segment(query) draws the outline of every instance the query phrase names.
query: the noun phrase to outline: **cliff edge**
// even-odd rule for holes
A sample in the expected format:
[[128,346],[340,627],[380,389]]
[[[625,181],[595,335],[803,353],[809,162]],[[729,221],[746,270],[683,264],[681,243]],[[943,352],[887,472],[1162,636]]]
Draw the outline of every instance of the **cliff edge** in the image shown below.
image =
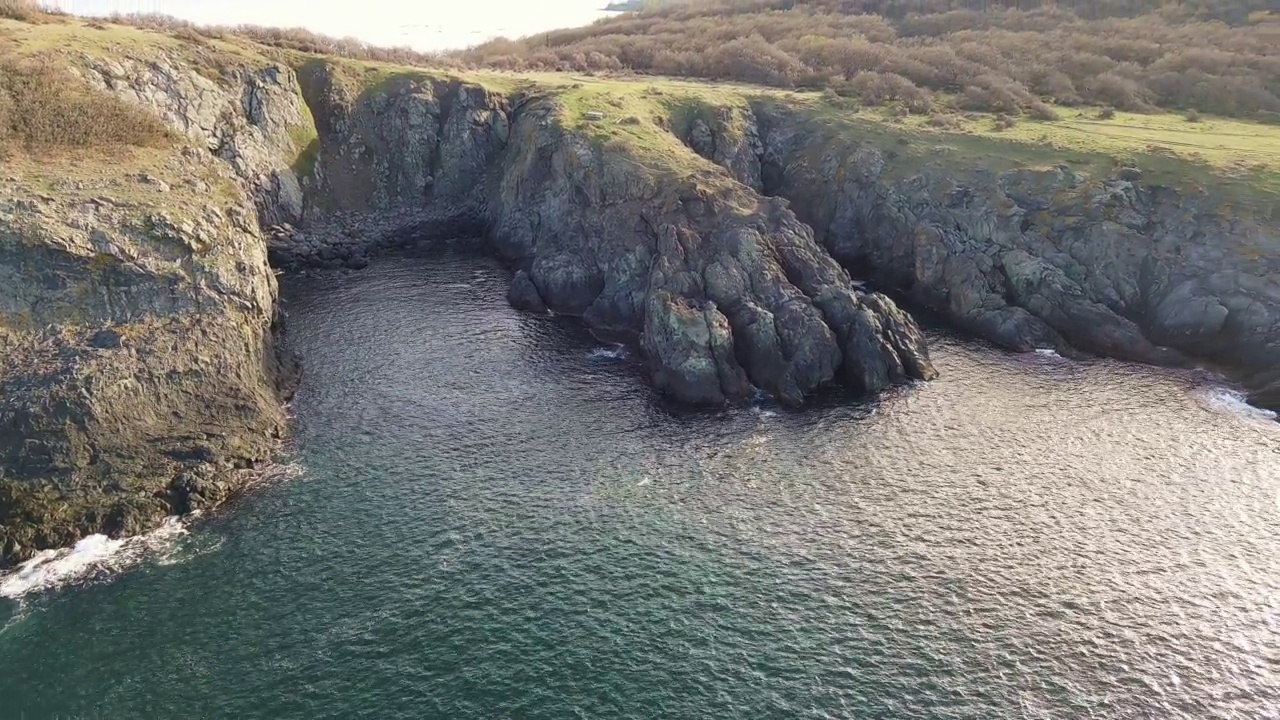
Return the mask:
[[[933,135],[846,116],[814,96],[686,83],[449,73],[306,55],[231,39],[200,39],[64,19],[46,25],[1,21],[0,168],[0,566],[95,533],[139,533],[167,515],[213,506],[235,493],[272,454],[286,429],[282,404],[297,370],[274,346],[280,320],[274,274],[314,267],[362,268],[379,252],[442,238],[474,238],[512,264],[511,304],[524,310],[574,315],[597,334],[639,346],[656,388],[686,403],[720,404],[763,391],[791,405],[834,383],[868,392],[935,376],[921,330],[885,292],[932,310],[964,329],[1016,351],[1046,348],[1166,364],[1210,363],[1248,384],[1260,404],[1280,405],[1280,245],[1267,213],[1231,209],[1220,193],[1164,185],[1131,166],[1100,173],[1069,166],[1024,163],[1001,167],[935,152]],[[113,117],[106,129],[83,118]]]

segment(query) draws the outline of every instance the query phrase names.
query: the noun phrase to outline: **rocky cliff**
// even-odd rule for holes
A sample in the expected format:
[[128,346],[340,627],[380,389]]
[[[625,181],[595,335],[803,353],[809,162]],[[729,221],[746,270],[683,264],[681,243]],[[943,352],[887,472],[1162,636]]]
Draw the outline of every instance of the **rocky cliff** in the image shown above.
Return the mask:
[[84,82],[156,111],[178,131],[166,148],[117,148],[115,157],[90,149],[70,149],[47,157],[18,151],[7,158],[0,176],[0,566],[29,557],[36,550],[67,545],[90,533],[125,535],[148,530],[167,516],[216,505],[235,493],[275,451],[287,428],[281,401],[293,382],[295,365],[275,351],[276,285],[259,228],[263,220],[295,220],[301,212],[301,191],[286,162],[293,154],[288,126],[302,124],[301,105],[290,70],[268,66],[209,80],[176,56],[122,57],[105,60],[84,55],[59,61],[67,83]]
[[997,171],[932,164],[904,170],[893,148],[838,131],[772,96],[626,90],[497,78],[486,81],[239,48],[235,53],[140,40],[126,47],[55,55],[86,84],[163,118],[177,135],[170,149],[130,152],[126,161],[28,162],[0,172],[0,565],[93,532],[136,533],[169,514],[217,504],[234,492],[284,433],[283,399],[295,370],[275,352],[276,290],[272,268],[363,267],[371,254],[435,238],[477,237],[514,266],[510,300],[519,309],[575,315],[596,333],[639,346],[658,388],[685,402],[718,404],[764,391],[791,405],[837,382],[868,392],[935,375],[920,329],[888,296],[866,290],[851,272],[1011,349],[1057,348],[1159,363],[1205,360],[1238,373],[1262,404],[1280,404],[1280,245],[1271,226],[1228,211],[1211,194],[1176,191],[1144,182],[1137,170],[1095,180],[1062,167]]
[[13,176],[0,185],[0,412],[0,563],[20,559],[39,549],[65,545],[93,532],[129,534],[150,528],[166,516],[218,503],[236,490],[255,464],[269,459],[285,429],[280,397],[286,374],[273,349],[272,330],[276,288],[257,229],[254,209],[230,193],[224,203],[214,203],[204,189],[230,181],[212,159],[197,153],[158,165],[141,178],[106,174],[85,180],[53,179],[41,188],[32,176]]
[[650,364],[655,385],[682,401],[713,404],[749,396],[757,387],[792,405],[831,381],[842,380],[866,391],[879,391],[898,381],[933,377],[923,337],[913,321],[884,296],[860,291],[780,199],[764,197],[717,166],[700,159],[659,128],[648,128],[649,137],[667,136],[669,147],[639,147],[598,142],[590,127],[576,125],[560,97],[531,90],[501,95],[476,84],[418,76],[393,77],[369,87],[354,85],[339,66],[316,63],[303,74],[304,92],[319,129],[321,149],[303,230],[273,242],[274,255],[285,265],[360,261],[364,254],[386,245],[445,234],[486,233],[496,250],[519,268],[510,297],[519,308],[575,315],[597,332],[639,344]]
[[1066,166],[996,171],[977,166],[956,167],[934,162],[903,172],[898,148],[873,143],[771,99],[760,99],[747,106],[705,112],[682,133],[690,146],[769,195],[784,196],[837,260],[886,289],[938,313],[964,329],[1012,350],[1054,349],[1066,355],[1093,354],[1155,364],[1184,365],[1200,360],[1231,373],[1253,390],[1256,404],[1280,405],[1280,235],[1274,226],[1208,189],[1178,190],[1145,181],[1137,168],[1120,168],[1113,177],[1090,178]]

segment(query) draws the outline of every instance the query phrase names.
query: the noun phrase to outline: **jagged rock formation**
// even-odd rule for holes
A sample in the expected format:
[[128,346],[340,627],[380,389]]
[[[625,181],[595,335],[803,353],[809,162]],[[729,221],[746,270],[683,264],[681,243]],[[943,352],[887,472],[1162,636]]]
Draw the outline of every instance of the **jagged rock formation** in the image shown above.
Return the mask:
[[745,183],[759,179],[766,194],[785,196],[836,259],[970,331],[1014,351],[1053,348],[1064,354],[1088,353],[1155,364],[1185,365],[1194,358],[1227,369],[1255,390],[1254,401],[1267,406],[1280,403],[1275,383],[1280,375],[1280,234],[1203,191],[1191,194],[1142,182],[1141,173],[1129,169],[1112,178],[1091,180],[1064,167],[999,172],[934,164],[908,174],[894,173],[892,150],[827,130],[808,116],[772,101],[758,101],[753,108],[725,109],[698,121],[684,134],[691,147],[737,173]]
[[278,316],[276,283],[259,229],[262,223],[299,221],[303,193],[288,162],[297,155],[298,130],[310,125],[292,71],[277,65],[228,71],[215,83],[176,56],[101,60],[86,56],[67,66],[89,84],[151,108],[181,134],[172,151],[134,151],[124,166],[91,156],[68,168],[36,161],[7,165],[0,181],[0,566],[26,558],[39,549],[64,546],[90,533],[133,534],[156,526],[164,517],[216,505],[235,493],[260,464],[271,459],[287,427],[281,401],[296,380],[296,364],[275,349]]
[[[597,148],[585,134],[567,127],[554,97],[507,98],[471,84],[403,76],[362,95],[353,93],[335,67],[319,66],[304,77],[305,93],[321,132],[320,171],[303,238],[277,244],[275,253],[288,264],[360,257],[371,245],[465,229],[486,229],[499,253],[521,266],[511,297],[522,306],[581,316],[591,329],[640,344],[651,364],[655,385],[682,401],[713,404],[750,395],[757,386],[791,405],[838,377],[871,392],[905,379],[934,377],[923,338],[916,325],[887,298],[861,292],[779,199],[763,198],[710,163],[696,163],[693,174],[675,176],[642,165],[625,150]],[[325,232],[335,219],[344,232]],[[387,227],[388,218],[399,219],[400,227]]]
[[[153,525],[164,515],[218,503],[239,487],[242,472],[268,456],[284,425],[278,401],[292,374],[271,345],[276,291],[267,253],[282,267],[363,265],[369,253],[387,246],[437,236],[489,234],[497,250],[519,266],[511,297],[521,307],[580,315],[591,328],[640,344],[659,388],[686,402],[719,403],[765,389],[789,404],[838,379],[872,392],[902,379],[933,377],[922,336],[912,321],[885,297],[860,291],[780,200],[766,198],[681,147],[680,153],[697,162],[694,173],[665,174],[620,150],[601,148],[565,124],[554,98],[502,96],[476,85],[419,77],[395,77],[373,89],[348,84],[334,65],[312,63],[299,81],[281,65],[229,68],[213,81],[175,57],[103,60],[85,56],[79,73],[90,83],[154,110],[186,138],[153,173],[60,184],[55,195],[41,198],[30,177],[14,176],[0,194],[0,334],[4,395],[0,405],[0,564],[93,532],[132,533]],[[303,154],[312,155],[301,180],[295,170]]]
[[505,92],[421,73],[350,78],[341,65],[312,60],[295,72],[277,63],[238,61],[213,78],[174,55],[79,61],[82,79],[155,111],[183,135],[179,148],[139,173],[103,172],[87,182],[30,169],[0,179],[0,566],[95,531],[127,534],[151,526],[164,515],[217,504],[242,484],[244,473],[269,456],[285,425],[279,402],[294,372],[275,352],[276,288],[271,268],[363,267],[374,252],[436,237],[482,237],[517,269],[508,298],[518,308],[576,315],[596,333],[640,346],[657,387],[683,401],[716,404],[764,390],[790,405],[833,382],[869,391],[934,374],[920,330],[887,296],[862,290],[850,269],[1006,347],[1074,349],[1149,362],[1180,363],[1190,355],[1236,370],[1262,404],[1280,405],[1280,247],[1273,229],[1220,212],[1208,195],[1188,196],[1128,177],[1090,181],[1064,168],[997,173],[932,166],[906,175],[894,172],[891,151],[824,131],[800,113],[767,101],[651,120],[642,147],[610,144],[576,120],[554,91]]
[[175,56],[160,61],[125,57],[107,60],[85,56],[82,76],[91,84],[152,109],[169,124],[229,164],[240,187],[256,205],[262,225],[295,224],[301,220],[303,196],[297,175],[286,160],[306,151],[297,144],[314,135],[311,119],[300,97],[295,72],[279,63],[251,69],[227,69],[216,83]]
[[119,176],[107,181],[56,180],[47,194],[16,177],[0,185],[0,479],[0,564],[21,559],[40,549],[67,545],[92,532],[130,534],[151,528],[166,516],[221,502],[243,483],[243,474],[271,456],[286,427],[280,401],[290,370],[275,354],[272,337],[276,287],[257,231],[255,210],[236,194],[223,205],[202,205],[203,188],[229,180],[216,160],[197,153],[179,158],[143,177]]

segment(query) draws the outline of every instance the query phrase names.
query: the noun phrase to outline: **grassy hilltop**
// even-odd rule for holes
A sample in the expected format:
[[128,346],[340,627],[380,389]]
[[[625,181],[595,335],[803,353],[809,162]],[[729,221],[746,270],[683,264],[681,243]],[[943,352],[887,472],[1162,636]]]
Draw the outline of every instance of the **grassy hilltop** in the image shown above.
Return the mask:
[[[302,70],[320,58],[342,63],[345,77],[362,91],[374,90],[400,75],[460,76],[505,91],[557,93],[567,122],[647,163],[677,167],[689,161],[668,130],[699,109],[770,97],[803,109],[828,131],[890,146],[902,172],[928,161],[998,168],[1067,164],[1084,173],[1108,173],[1120,166],[1138,167],[1157,183],[1205,185],[1267,213],[1280,202],[1280,128],[1268,114],[1280,69],[1280,18],[1243,5],[1228,15],[1238,26],[1175,8],[1138,18],[1083,19],[1058,9],[977,13],[965,10],[931,14],[850,14],[858,3],[750,2],[677,5],[514,42],[498,41],[452,55],[429,55],[322,37],[298,29],[200,28],[167,18],[140,16],[101,22],[42,13],[14,0],[0,0],[0,150],[11,157],[104,150],[114,163],[117,148],[128,148],[139,163],[171,142],[167,131],[150,114],[69,78],[83,56],[181,58],[215,80],[229,69],[278,62]],[[1136,74],[1140,59],[1117,60],[1146,52],[1150,73],[1165,65],[1212,59],[1223,72],[1262,87],[1254,107],[1232,106],[1236,118],[1175,108],[1173,100],[1142,91],[1143,102],[1094,103],[1107,95],[1035,93],[1027,81],[1066,55],[1055,50],[1023,68],[1016,50],[1030,43],[1067,50],[1089,36],[1097,52],[1076,55],[1106,73]],[[758,75],[757,56],[736,57],[716,70],[664,65],[659,55],[641,51],[646,43],[660,42],[672,53],[692,41],[723,60],[726,33],[742,35],[738,49],[763,42],[791,74]],[[983,47],[992,65],[975,83],[1014,83],[979,103],[973,86],[963,87]],[[848,84],[820,87],[812,75],[833,79],[833,68],[793,62],[789,47],[800,57],[842,59]],[[1156,31],[1205,40],[1200,47],[1156,42],[1133,23],[1157,22]],[[314,127],[297,130],[298,169],[306,171]],[[913,90],[880,85],[885,66],[900,68]],[[868,50],[866,70],[836,50]],[[585,120],[590,111],[605,112],[605,123]],[[947,72],[955,82],[925,88]],[[681,71],[692,77],[648,74],[660,70]],[[606,63],[596,56],[607,46],[614,50]],[[1085,2],[1098,15],[1105,2]]]

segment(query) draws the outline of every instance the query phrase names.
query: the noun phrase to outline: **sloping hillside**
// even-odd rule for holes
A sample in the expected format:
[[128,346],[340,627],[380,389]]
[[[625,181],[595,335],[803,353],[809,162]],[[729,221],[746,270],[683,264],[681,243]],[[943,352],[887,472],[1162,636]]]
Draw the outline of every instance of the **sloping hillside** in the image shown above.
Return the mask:
[[455,55],[468,64],[516,70],[623,71],[756,83],[788,88],[825,88],[868,105],[899,103],[912,112],[927,113],[936,107],[1049,116],[1045,103],[1062,106],[1092,105],[1145,113],[1158,108],[1280,121],[1280,14],[1268,0],[1225,0],[1218,2],[1130,2],[1119,0],[960,2],[953,0],[714,0],[655,4],[656,9],[626,14],[586,27],[552,32],[520,40],[497,40]]

